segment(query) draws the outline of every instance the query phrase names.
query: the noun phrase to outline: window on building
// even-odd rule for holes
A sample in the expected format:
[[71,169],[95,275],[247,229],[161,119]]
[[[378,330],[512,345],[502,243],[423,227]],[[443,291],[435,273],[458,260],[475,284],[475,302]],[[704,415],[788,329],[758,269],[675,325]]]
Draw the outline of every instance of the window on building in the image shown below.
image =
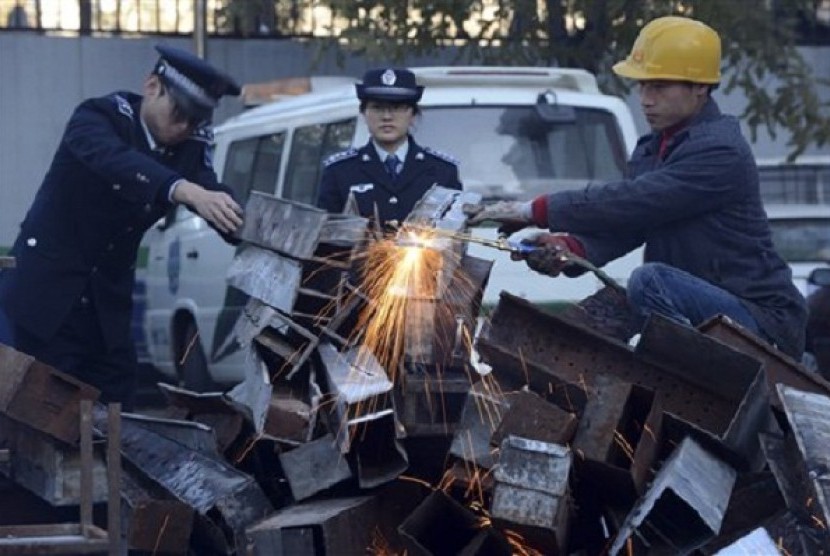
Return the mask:
[[772,165],[762,165],[758,166],[761,194],[765,203],[783,203],[790,204],[794,203],[815,204],[830,204],[830,165],[780,164]]

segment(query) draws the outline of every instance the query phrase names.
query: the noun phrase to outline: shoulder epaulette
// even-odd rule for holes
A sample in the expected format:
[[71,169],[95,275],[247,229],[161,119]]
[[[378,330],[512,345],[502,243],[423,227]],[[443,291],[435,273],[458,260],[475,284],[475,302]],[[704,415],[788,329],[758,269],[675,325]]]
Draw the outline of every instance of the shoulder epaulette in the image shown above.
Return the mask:
[[359,150],[353,147],[343,151],[339,152],[332,155],[325,159],[323,163],[324,167],[327,167],[337,162],[351,158],[358,155]]
[[195,140],[204,142],[210,144],[214,144],[214,136],[213,131],[211,127],[207,125],[202,126],[197,128],[192,131],[190,138]]
[[424,147],[424,151],[431,155],[444,161],[457,166],[460,164],[459,160],[452,156],[446,153],[433,149],[429,147]]
[[134,119],[134,112],[132,107],[128,101],[122,96],[118,94],[113,95],[118,111],[127,117],[131,120]]

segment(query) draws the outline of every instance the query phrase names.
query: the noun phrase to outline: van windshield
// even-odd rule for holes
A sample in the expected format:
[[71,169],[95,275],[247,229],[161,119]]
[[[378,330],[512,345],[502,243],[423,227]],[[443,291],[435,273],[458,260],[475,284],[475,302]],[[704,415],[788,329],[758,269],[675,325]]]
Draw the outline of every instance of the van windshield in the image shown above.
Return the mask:
[[530,199],[541,193],[583,187],[591,180],[607,181],[621,178],[624,174],[627,155],[622,136],[612,113],[602,109],[565,107],[565,117],[544,117],[533,105],[518,106],[466,105],[445,107],[425,106],[414,131],[415,138],[421,144],[450,154],[461,161],[461,178],[466,190],[478,192],[486,198]]

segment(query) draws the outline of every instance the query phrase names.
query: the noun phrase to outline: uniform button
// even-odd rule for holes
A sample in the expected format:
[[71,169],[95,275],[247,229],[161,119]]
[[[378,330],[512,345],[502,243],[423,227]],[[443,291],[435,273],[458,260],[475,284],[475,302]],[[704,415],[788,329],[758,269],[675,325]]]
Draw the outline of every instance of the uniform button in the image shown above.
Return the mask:
[[128,231],[128,233],[133,231],[133,227],[132,226],[128,226],[125,230],[127,233]]
[[144,205],[144,211],[146,212],[150,212],[152,209],[151,203],[150,205],[149,203]]
[[94,266],[93,268],[92,266],[91,273],[95,274],[98,270],[97,266]]
[[390,198],[389,201],[390,204],[397,204],[398,202],[398,201],[397,197],[394,197],[394,196]]
[[113,183],[112,188],[114,191],[118,191],[121,189],[121,185],[119,184],[114,184]]
[[29,237],[26,242],[28,247],[36,247],[37,243],[37,239],[33,237]]
[[112,251],[114,249],[114,245],[111,243],[109,244],[108,244],[106,248],[108,251]]
[[82,296],[80,299],[80,303],[83,305],[88,305],[89,303],[89,298],[85,296]]

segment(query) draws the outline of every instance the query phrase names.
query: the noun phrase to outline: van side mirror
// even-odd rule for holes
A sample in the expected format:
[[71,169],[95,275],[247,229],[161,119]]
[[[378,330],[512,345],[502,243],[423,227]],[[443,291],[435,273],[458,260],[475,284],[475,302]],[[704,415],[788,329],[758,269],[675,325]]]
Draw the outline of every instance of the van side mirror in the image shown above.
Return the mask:
[[573,106],[564,106],[559,104],[556,94],[553,91],[549,90],[539,95],[535,107],[536,113],[542,121],[552,124],[572,124],[576,122],[576,111]]
[[808,277],[807,282],[812,285],[819,287],[826,287],[830,286],[830,267],[826,268],[817,268],[812,270]]

